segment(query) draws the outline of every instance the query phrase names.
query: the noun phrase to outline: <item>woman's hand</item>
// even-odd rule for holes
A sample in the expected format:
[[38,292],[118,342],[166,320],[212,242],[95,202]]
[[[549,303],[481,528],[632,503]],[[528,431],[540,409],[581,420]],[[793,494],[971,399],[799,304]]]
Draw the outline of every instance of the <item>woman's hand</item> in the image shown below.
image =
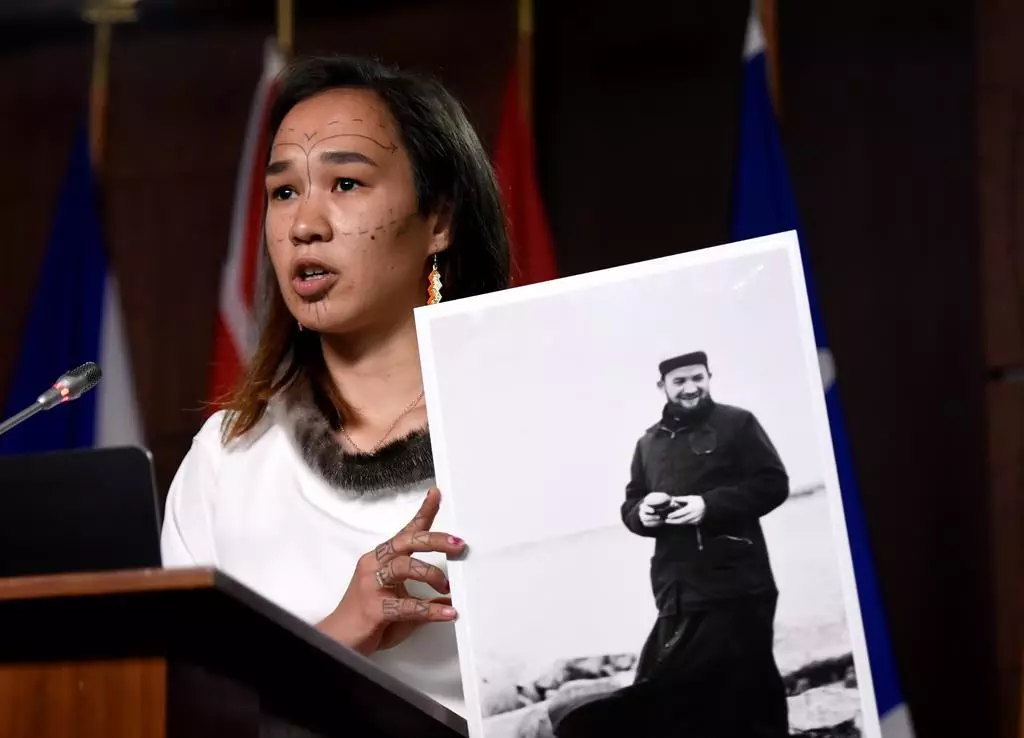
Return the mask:
[[397,534],[360,558],[347,590],[338,606],[318,627],[341,642],[365,655],[394,646],[406,639],[422,623],[453,620],[457,615],[448,598],[425,600],[409,596],[403,582],[410,580],[420,581],[445,594],[450,591],[446,576],[440,568],[411,557],[411,553],[437,551],[450,555],[461,553],[465,543],[454,536],[429,530],[439,510],[441,493],[433,487],[428,493],[415,518]]

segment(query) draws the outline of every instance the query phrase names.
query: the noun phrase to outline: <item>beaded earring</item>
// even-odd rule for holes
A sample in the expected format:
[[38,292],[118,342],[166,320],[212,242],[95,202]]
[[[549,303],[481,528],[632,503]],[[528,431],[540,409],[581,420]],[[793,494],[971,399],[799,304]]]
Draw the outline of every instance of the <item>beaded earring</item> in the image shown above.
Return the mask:
[[428,299],[427,304],[430,305],[441,302],[442,298],[442,282],[441,275],[438,268],[438,257],[434,253],[433,260],[433,265],[428,278],[428,288],[427,293]]

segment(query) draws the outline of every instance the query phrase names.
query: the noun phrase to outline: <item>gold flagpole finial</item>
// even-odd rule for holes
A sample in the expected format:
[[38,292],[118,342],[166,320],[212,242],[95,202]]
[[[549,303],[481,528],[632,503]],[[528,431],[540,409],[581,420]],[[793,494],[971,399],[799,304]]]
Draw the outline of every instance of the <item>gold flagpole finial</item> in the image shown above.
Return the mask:
[[517,35],[517,62],[519,69],[519,90],[521,107],[528,124],[532,126],[533,80],[533,41],[534,23],[533,4],[532,0],[518,0]]
[[518,29],[520,36],[532,36],[534,27],[533,12],[533,5],[532,0],[519,0],[518,5]]
[[277,46],[281,55],[286,59],[291,56],[294,45],[294,0],[277,0],[276,27]]
[[94,24],[112,24],[137,21],[137,13],[136,8],[137,0],[85,0],[83,10],[83,18],[88,22]]
[[102,164],[104,151],[110,58],[112,39],[112,28],[114,24],[132,22],[137,19],[136,0],[85,0],[82,16],[84,20],[94,26],[94,43],[89,102],[90,115],[89,120],[90,150],[93,165],[98,174]]
[[769,79],[769,90],[775,109],[776,115],[781,115],[780,63],[779,56],[778,27],[779,26],[777,0],[757,0],[757,7],[765,41],[765,50]]

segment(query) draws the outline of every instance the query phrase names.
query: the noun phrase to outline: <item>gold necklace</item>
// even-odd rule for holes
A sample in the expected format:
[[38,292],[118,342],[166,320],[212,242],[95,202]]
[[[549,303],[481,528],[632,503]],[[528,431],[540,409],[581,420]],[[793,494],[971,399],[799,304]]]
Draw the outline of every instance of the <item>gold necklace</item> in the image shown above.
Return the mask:
[[373,447],[369,452],[365,451],[358,446],[347,432],[342,424],[339,428],[340,432],[357,453],[371,455],[377,452],[384,444],[400,421],[417,406],[424,396],[424,389],[419,394],[402,412],[392,423],[384,435]]

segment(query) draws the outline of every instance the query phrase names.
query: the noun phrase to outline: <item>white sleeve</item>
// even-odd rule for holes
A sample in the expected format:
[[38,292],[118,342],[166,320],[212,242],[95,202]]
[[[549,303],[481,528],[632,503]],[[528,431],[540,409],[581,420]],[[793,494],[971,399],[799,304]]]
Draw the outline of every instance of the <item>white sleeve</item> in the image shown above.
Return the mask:
[[205,445],[202,430],[193,441],[190,449],[181,463],[171,483],[167,497],[161,535],[161,554],[163,566],[167,568],[203,566],[215,567],[217,563],[214,539],[212,531],[210,501],[214,496],[217,479],[211,452]]

